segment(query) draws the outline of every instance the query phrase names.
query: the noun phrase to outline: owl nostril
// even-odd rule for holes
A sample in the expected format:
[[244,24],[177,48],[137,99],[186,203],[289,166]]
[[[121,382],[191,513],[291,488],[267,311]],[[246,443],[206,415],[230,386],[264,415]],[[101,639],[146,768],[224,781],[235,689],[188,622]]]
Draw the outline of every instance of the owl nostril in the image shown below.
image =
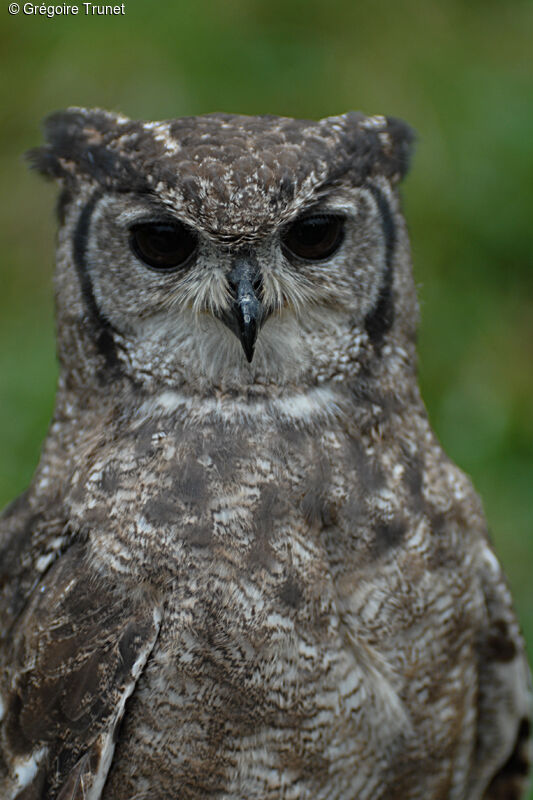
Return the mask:
[[262,275],[258,272],[252,281],[252,286],[255,294],[262,300],[263,292],[263,282]]
[[230,288],[234,299],[238,300],[239,294],[246,290],[250,291],[256,296],[262,293],[262,279],[259,268],[253,256],[241,255],[235,258],[232,268],[227,277]]

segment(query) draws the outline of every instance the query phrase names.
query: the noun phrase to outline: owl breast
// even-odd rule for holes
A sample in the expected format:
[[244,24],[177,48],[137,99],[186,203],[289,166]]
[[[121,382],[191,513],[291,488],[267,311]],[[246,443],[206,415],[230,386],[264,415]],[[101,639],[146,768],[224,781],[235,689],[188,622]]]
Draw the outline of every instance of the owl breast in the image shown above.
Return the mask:
[[[119,464],[99,448],[86,487],[92,498],[83,505],[84,525],[91,525],[90,546],[97,569],[114,568],[156,586],[164,601],[163,623],[157,644],[127,710],[104,798],[128,798],[150,788],[153,774],[160,776],[161,798],[172,796],[177,784],[184,787],[180,797],[323,798],[384,797],[400,781],[421,787],[415,763],[422,753],[429,759],[448,740],[450,728],[472,725],[457,712],[435,732],[428,696],[437,704],[457,693],[458,708],[465,706],[460,672],[471,657],[472,644],[463,637],[464,617],[477,614],[476,599],[467,591],[457,609],[449,599],[451,587],[428,577],[418,543],[424,523],[421,513],[410,531],[391,516],[385,501],[401,469],[389,474],[365,455],[362,442],[349,444],[334,427],[317,435],[266,425],[262,437],[236,436],[214,425],[191,430],[167,421],[151,422],[124,435]],[[429,608],[441,603],[441,633],[436,632]],[[428,781],[444,780],[453,757],[429,777]],[[74,518],[79,489],[74,479],[71,503]],[[459,569],[453,580],[457,594],[464,583]],[[443,677],[437,686],[431,682],[435,664]]]

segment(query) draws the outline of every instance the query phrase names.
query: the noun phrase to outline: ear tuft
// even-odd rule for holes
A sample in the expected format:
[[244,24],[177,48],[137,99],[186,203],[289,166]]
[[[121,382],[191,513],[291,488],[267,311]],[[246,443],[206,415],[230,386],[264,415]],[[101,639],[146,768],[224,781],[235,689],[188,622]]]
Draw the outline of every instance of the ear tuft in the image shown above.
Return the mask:
[[415,140],[415,133],[408,124],[399,119],[380,115],[366,116],[360,112],[350,112],[337,117],[326,118],[323,122],[339,137],[338,141],[342,149],[340,154],[345,168],[351,172],[356,182],[363,183],[369,178],[381,175],[386,177],[393,185],[402,180],[408,170]]
[[402,120],[394,117],[386,117],[387,124],[386,133],[391,141],[391,145],[388,149],[386,143],[383,146],[384,155],[388,155],[391,179],[395,182],[402,180],[409,170],[416,140],[416,135],[413,129],[406,123]]
[[26,157],[31,167],[47,177],[55,179],[72,179],[77,172],[93,177],[99,181],[112,165],[108,162],[112,159],[114,163],[117,159],[105,149],[109,141],[117,137],[117,129],[123,130],[129,120],[125,117],[98,109],[71,108],[51,115],[45,120],[44,127],[46,144],[27,151]]

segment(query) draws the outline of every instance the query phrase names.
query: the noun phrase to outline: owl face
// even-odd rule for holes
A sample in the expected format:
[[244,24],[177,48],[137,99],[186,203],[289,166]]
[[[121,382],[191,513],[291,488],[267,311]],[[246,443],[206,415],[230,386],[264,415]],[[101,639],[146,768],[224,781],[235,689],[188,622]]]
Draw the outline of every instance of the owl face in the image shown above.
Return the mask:
[[[396,183],[401,176],[410,135],[405,127],[398,132],[386,119],[348,115],[315,123],[275,118],[248,118],[217,115],[165,123],[136,123],[99,112],[71,111],[52,126],[49,145],[32,156],[42,170],[57,176],[64,184],[65,235],[61,236],[58,290],[60,312],[73,314],[72,298],[80,326],[91,327],[112,342],[122,369],[137,381],[235,391],[250,386],[317,384],[358,370],[365,350],[380,345],[391,324],[393,262],[398,240]],[[62,306],[62,296],[69,296],[70,311]]]

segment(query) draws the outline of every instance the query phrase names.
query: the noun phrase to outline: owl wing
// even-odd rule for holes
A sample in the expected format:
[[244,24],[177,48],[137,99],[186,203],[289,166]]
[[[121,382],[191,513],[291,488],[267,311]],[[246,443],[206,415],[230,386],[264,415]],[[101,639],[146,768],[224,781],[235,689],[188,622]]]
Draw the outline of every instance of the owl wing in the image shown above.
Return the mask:
[[481,635],[478,645],[479,662],[478,717],[475,762],[469,797],[481,797],[485,800],[519,800],[524,797],[530,765],[531,678],[521,635],[512,605],[511,597],[500,566],[489,545],[485,543],[481,551],[480,576],[486,611],[486,626]]
[[45,797],[56,800],[96,800],[100,797],[112,760],[117,730],[124,714],[126,701],[133,691],[156,641],[162,615],[155,600],[141,586],[127,593],[122,586],[115,585],[109,576],[103,577],[90,568],[83,545],[77,544],[68,549],[47,571],[35,588],[25,609],[13,626],[7,646],[7,663],[0,685],[3,711],[1,748],[7,766],[3,769],[0,755],[0,796],[6,800],[32,800]]

